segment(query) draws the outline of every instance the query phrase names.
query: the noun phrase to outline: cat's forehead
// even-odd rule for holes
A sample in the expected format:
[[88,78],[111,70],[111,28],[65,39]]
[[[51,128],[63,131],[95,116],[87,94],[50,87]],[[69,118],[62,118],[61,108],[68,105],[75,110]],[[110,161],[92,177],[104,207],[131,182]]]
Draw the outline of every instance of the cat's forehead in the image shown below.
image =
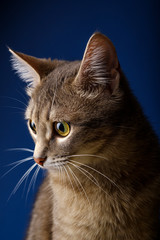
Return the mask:
[[73,96],[71,96],[70,89],[71,85],[70,81],[74,80],[76,76],[80,66],[80,62],[79,61],[75,61],[73,62],[64,62],[61,64],[56,68],[44,79],[43,80],[40,85],[36,87],[32,94],[26,113],[26,118],[33,117],[36,119],[47,119],[51,118],[58,117],[63,113],[68,111],[68,104],[70,104],[73,100]]
[[54,86],[56,83],[56,85],[60,85],[65,80],[71,77],[75,77],[79,69],[80,65],[80,61],[74,61],[70,62],[68,61],[64,61],[58,65],[47,77],[46,79],[46,83],[47,83]]

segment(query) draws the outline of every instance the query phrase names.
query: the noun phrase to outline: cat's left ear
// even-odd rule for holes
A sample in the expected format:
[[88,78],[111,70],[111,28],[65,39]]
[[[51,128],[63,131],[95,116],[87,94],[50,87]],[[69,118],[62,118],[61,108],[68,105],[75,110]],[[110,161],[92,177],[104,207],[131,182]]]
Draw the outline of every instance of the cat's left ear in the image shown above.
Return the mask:
[[114,45],[112,43],[106,36],[100,33],[96,33],[92,35],[87,44],[81,64],[78,74],[75,80],[76,84],[80,86],[86,91],[89,89],[94,90],[97,86],[102,87],[107,89],[109,94],[113,94],[118,87],[119,85],[119,63]]
[[35,88],[39,83],[40,85],[41,80],[53,70],[53,62],[49,59],[41,59],[34,57],[18,52],[14,51],[9,48],[9,52],[10,51],[12,55],[11,57],[12,65],[13,67],[22,79],[24,81],[27,83],[27,93],[30,95],[31,90]]

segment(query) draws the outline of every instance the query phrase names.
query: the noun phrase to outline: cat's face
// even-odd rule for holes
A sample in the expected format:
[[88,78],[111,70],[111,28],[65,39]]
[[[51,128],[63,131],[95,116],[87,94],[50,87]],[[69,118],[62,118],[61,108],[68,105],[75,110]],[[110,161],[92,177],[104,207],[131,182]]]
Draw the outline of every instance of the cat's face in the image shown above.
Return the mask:
[[[64,164],[74,155],[82,155],[103,153],[103,149],[111,140],[114,134],[114,130],[115,112],[119,110],[120,104],[122,93],[119,87],[119,66],[115,50],[110,40],[101,34],[97,33],[92,36],[88,42],[82,62],[54,61],[33,58],[23,54],[11,51],[13,55],[13,64],[16,69],[28,84],[28,92],[30,99],[26,112],[26,118],[28,121],[28,128],[35,143],[34,158],[37,163],[48,169],[55,169]],[[79,161],[87,163],[88,158],[80,157]]]

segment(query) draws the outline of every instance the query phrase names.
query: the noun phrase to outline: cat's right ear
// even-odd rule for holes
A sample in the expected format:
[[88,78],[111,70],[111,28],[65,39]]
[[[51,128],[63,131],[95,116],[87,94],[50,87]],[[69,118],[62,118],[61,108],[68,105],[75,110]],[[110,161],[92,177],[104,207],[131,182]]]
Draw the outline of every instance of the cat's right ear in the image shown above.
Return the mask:
[[24,54],[19,52],[13,51],[13,50],[9,48],[10,53],[12,54],[11,59],[12,64],[13,68],[19,75],[21,79],[27,83],[27,91],[28,95],[31,95],[32,90],[39,84],[40,84],[41,80],[53,70],[53,62],[49,59],[41,59]]

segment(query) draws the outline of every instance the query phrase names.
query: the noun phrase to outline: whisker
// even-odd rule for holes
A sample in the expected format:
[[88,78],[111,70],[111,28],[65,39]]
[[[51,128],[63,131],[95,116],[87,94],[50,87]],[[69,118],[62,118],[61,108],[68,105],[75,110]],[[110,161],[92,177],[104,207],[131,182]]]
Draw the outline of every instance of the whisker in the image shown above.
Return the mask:
[[17,101],[18,102],[22,104],[26,107],[28,106],[23,102],[22,101],[17,99],[13,97],[6,96],[2,96],[2,98],[6,98]]
[[[98,181],[94,178],[92,174],[91,174],[87,171],[85,170],[88,174],[92,176],[92,178],[88,176],[88,175],[83,172],[84,169],[79,167],[79,166],[76,165],[72,163],[69,163],[74,166],[83,174],[92,182],[106,194],[108,195],[108,193],[99,185]],[[93,177],[94,179],[94,180],[92,179]],[[94,181],[95,179],[97,181]]]
[[62,179],[62,185],[65,186],[65,193],[67,193],[67,185],[65,183],[65,175],[67,175],[66,171],[64,169],[63,165],[58,166],[60,167]]
[[34,167],[38,164],[36,163],[34,164],[26,171],[18,182],[13,190],[10,195],[8,199],[9,200],[13,194],[15,194],[18,189],[23,182],[30,173],[32,170],[33,168],[34,170]]
[[58,170],[59,182],[60,180],[60,167],[58,165]]
[[9,106],[2,106],[0,107],[8,108],[21,110],[23,112],[26,110],[24,109],[19,107]]
[[28,181],[29,173],[25,179],[23,190],[23,192],[22,196],[24,196],[25,191],[26,191],[27,179]]
[[67,166],[73,178],[75,183],[77,186],[79,190],[80,193],[81,191],[81,190],[77,181],[77,180],[73,174],[73,171],[70,170],[72,169],[68,166]]
[[[90,175],[91,178],[92,178],[92,181],[94,179],[94,180],[96,184],[99,185],[99,184],[96,178],[90,172],[85,169],[81,167],[76,165],[77,165],[69,162],[67,162],[70,163],[72,165],[78,168],[77,169],[79,169],[79,171],[82,171],[84,174],[88,177],[87,174]],[[84,173],[84,172],[86,172]],[[86,173],[86,174],[85,174]]]
[[41,170],[41,167],[39,165],[36,171],[36,172],[33,183],[33,189],[35,189],[35,185],[39,171]]
[[62,184],[63,184],[62,177],[62,167],[60,165],[58,169],[59,171],[59,179],[61,183]]
[[22,94],[22,92],[20,92],[17,88],[16,90],[23,98],[27,103],[28,101],[28,100],[26,96],[27,95]]
[[108,159],[104,157],[99,155],[89,154],[81,154],[77,155],[70,155],[67,157],[94,157],[103,159],[108,161]]
[[22,163],[33,159],[33,156],[31,156],[26,158],[25,158],[14,162],[6,165],[7,166],[11,166],[19,163],[20,165]]
[[33,159],[33,157],[28,157],[23,159],[22,159],[13,163],[6,165],[8,166],[16,164],[15,166],[14,166],[10,169],[4,174],[0,177],[3,178],[5,176],[14,169],[21,164],[28,161]]
[[31,149],[27,148],[8,148],[10,149],[6,149],[6,151],[20,151],[33,152],[31,153],[35,152]]
[[62,165],[62,166],[64,169],[67,175],[72,188],[75,194],[75,190],[70,177],[66,168],[64,168],[66,167]]
[[[26,189],[27,181],[28,181],[29,175],[31,171],[30,171],[28,175],[25,177],[25,181],[23,191],[23,197]],[[33,166],[33,165],[32,164],[32,166]]]
[[83,168],[79,166],[77,166],[77,165],[70,162],[68,163],[72,165],[76,168],[89,179],[96,185],[99,187],[100,187],[100,186],[97,180],[90,172]]
[[85,190],[77,176],[75,174],[69,166],[68,167],[71,171],[77,180],[83,192],[84,193],[87,200],[91,208],[92,208],[90,201]]
[[121,191],[122,191],[118,185],[108,177],[99,171],[92,167],[85,164],[83,164],[81,163],[70,159],[71,162],[72,160],[72,162],[80,164],[82,166],[84,166],[96,172],[105,178],[115,186]]
[[[39,171],[40,169],[40,168],[37,164],[37,168],[34,173],[30,181],[30,184],[29,184],[26,196],[26,200],[27,200],[29,192],[31,188],[32,184],[35,184],[36,179]],[[33,186],[34,186],[34,185],[33,185]]]

